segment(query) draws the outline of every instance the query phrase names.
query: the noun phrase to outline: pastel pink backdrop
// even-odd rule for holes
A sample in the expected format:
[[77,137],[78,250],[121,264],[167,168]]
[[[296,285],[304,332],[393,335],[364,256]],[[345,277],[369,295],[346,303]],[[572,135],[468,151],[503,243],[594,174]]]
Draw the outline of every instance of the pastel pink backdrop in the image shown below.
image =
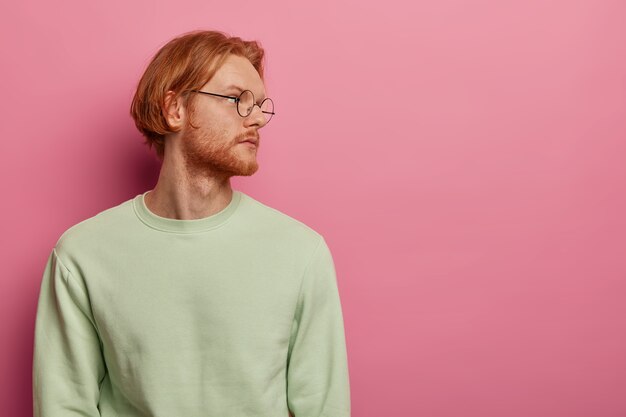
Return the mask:
[[267,51],[267,90],[276,102],[277,117],[262,132],[258,174],[233,180],[233,186],[311,226],[325,236],[334,255],[344,312],[352,392],[353,416],[503,417],[626,416],[626,24],[626,3],[619,1],[341,1],[318,1],[312,4],[284,1],[127,1],[20,1],[3,5],[0,17],[2,64],[1,126],[2,236],[0,410],[7,416],[31,416],[31,360],[36,303],[45,260],[60,234],[72,225],[154,186],[159,168],[127,114],[133,90],[150,57],[172,36],[194,29],[215,29],[262,42]]

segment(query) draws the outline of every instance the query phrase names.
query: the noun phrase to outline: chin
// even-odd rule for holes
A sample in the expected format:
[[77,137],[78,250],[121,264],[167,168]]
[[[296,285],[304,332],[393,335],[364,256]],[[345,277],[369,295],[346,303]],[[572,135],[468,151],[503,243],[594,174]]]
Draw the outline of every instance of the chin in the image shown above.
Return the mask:
[[254,174],[258,171],[259,167],[258,163],[255,162],[254,164],[250,164],[244,167],[240,166],[235,169],[229,170],[229,175],[232,176],[250,176]]
[[253,168],[249,169],[238,174],[240,176],[251,176],[257,172],[258,170],[258,165]]

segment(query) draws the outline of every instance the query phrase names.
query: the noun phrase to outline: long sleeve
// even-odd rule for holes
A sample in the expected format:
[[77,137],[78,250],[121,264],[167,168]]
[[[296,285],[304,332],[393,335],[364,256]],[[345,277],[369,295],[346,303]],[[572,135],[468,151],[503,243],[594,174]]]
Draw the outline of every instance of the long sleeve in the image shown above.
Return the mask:
[[87,293],[84,287],[59,260],[56,250],[53,250],[46,265],[40,289],[36,318],[33,363],[33,397],[34,417],[68,417],[72,416],[89,417],[100,416],[98,405],[100,384],[105,376],[105,368],[99,337],[92,314]]
[[320,236],[320,241],[303,276],[298,303],[294,319],[289,347],[287,374],[287,397],[289,410],[296,417],[350,417],[350,392],[348,367],[343,318],[335,272],[332,256],[324,239]]

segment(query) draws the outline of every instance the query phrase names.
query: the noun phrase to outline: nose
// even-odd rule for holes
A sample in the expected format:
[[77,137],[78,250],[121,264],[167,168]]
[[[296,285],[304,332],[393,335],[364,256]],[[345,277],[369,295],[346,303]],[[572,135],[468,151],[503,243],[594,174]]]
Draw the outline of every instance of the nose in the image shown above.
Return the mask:
[[250,114],[245,118],[246,125],[250,126],[253,125],[257,125],[261,128],[267,124],[266,118],[262,111],[260,106],[255,103]]

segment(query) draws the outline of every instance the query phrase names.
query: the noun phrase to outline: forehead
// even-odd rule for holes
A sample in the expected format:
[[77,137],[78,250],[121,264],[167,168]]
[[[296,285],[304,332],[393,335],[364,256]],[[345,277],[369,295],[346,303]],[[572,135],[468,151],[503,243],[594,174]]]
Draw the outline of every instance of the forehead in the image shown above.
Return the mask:
[[263,82],[255,68],[247,58],[231,54],[227,58],[224,63],[217,71],[207,85],[212,88],[219,88],[223,93],[240,91],[246,89],[251,90],[256,97],[265,98],[265,88]]

